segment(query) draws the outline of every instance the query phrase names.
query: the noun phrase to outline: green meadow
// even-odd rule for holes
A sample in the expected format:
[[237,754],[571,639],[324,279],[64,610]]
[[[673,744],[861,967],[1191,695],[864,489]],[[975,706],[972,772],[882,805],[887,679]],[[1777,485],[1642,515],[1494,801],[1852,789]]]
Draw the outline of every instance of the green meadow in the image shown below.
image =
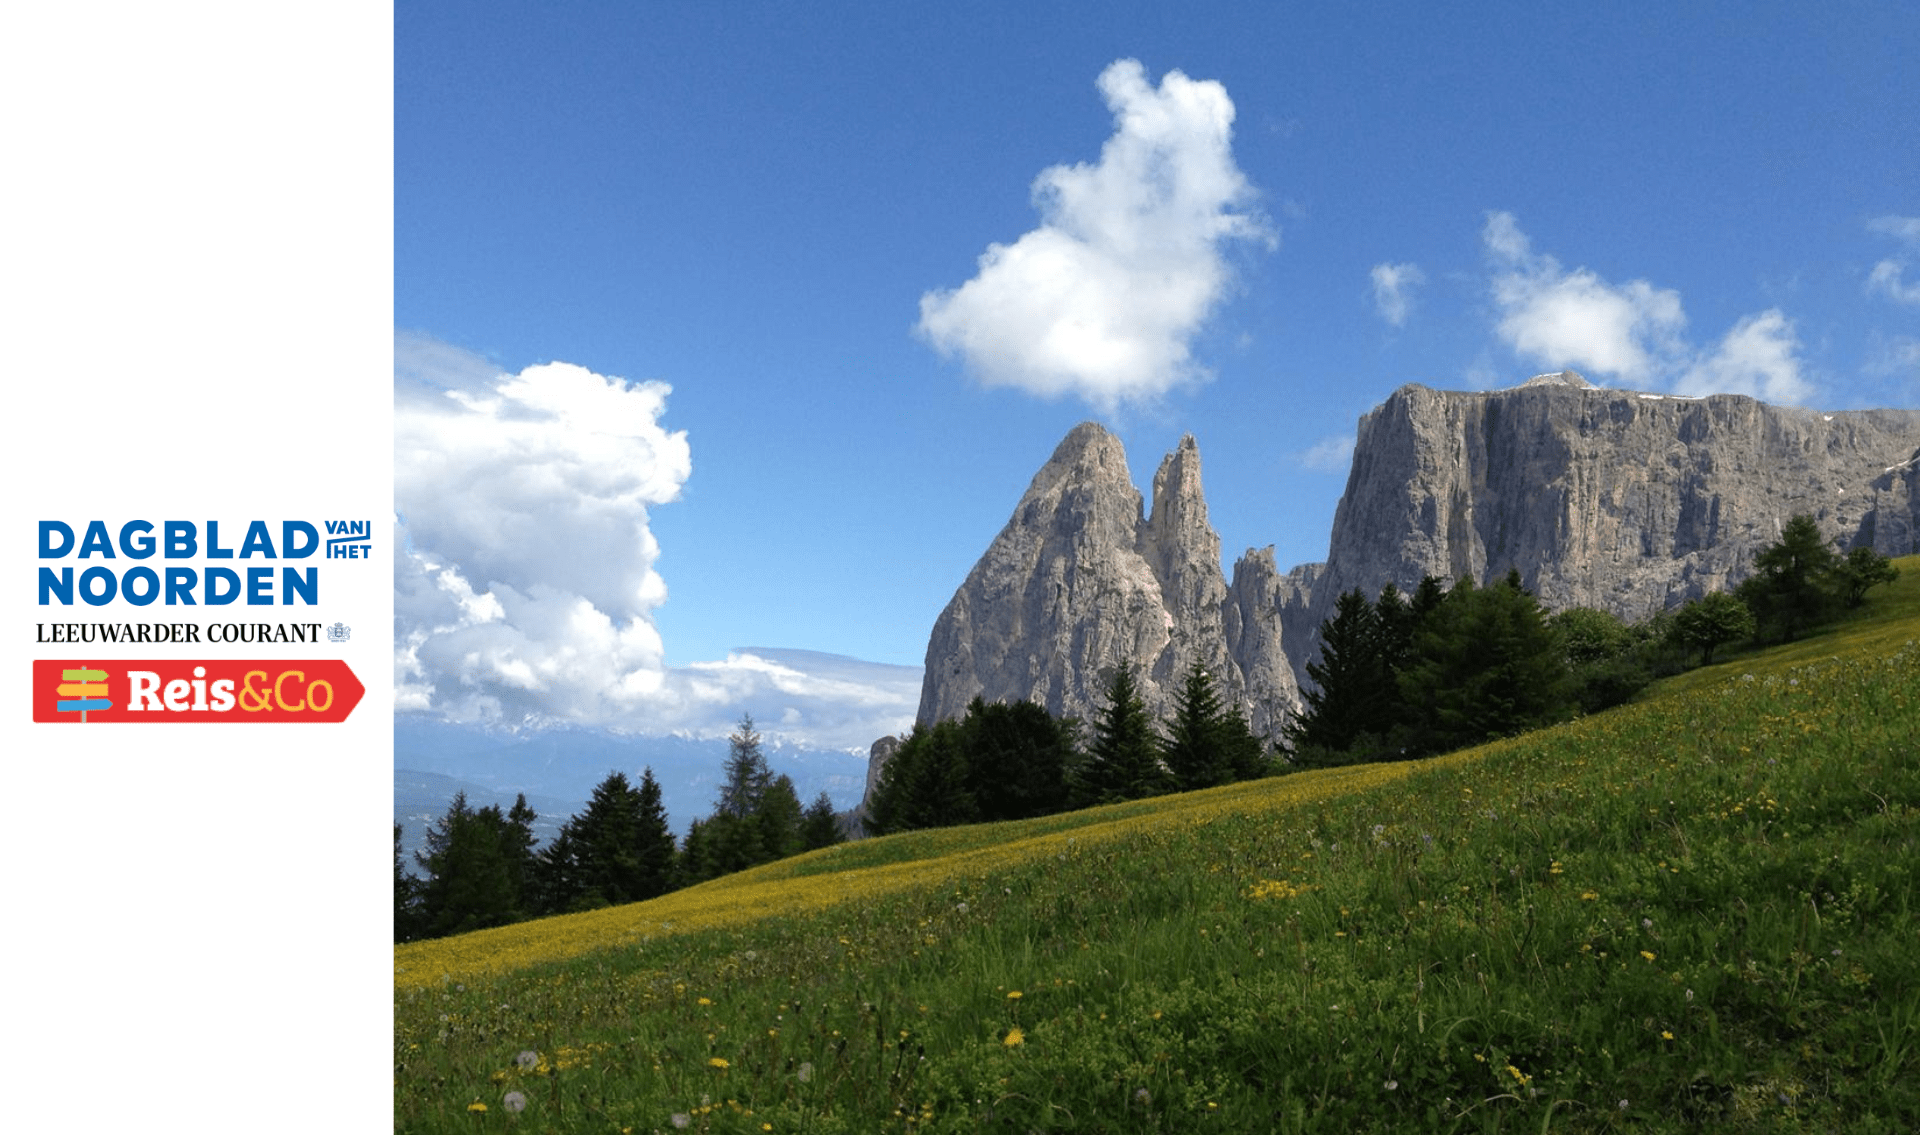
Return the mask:
[[395,1129],[412,1132],[1319,1132],[1886,1131],[1920,1130],[1920,931],[1914,877],[1920,842],[1920,556],[1850,621],[1784,647],[1743,654],[1657,685],[1633,705],[1429,761],[1315,771],[1031,821],[905,834],[823,850],[642,903],[395,948]]

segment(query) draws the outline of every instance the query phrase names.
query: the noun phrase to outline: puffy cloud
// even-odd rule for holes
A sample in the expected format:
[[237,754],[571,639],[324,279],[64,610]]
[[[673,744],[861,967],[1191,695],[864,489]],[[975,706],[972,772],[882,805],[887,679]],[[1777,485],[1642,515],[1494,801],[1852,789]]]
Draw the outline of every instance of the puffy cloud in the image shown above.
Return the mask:
[[1797,353],[1799,346],[1793,323],[1778,309],[1771,309],[1742,319],[1720,342],[1713,352],[1695,361],[1677,381],[1676,392],[1687,395],[1722,393],[1746,394],[1771,403],[1800,404],[1813,394],[1812,386],[1802,378]]
[[608,378],[571,364],[550,362],[507,375],[464,352],[418,336],[402,336],[397,344],[394,470],[397,514],[396,605],[400,708],[437,710],[457,718],[601,718],[629,707],[661,685],[664,651],[649,616],[667,595],[654,567],[660,550],[648,527],[647,507],[673,501],[692,470],[687,435],[661,427],[668,385]]
[[1496,267],[1492,290],[1499,313],[1498,334],[1519,356],[1550,367],[1572,366],[1584,372],[1613,376],[1634,384],[1648,384],[1680,350],[1679,333],[1686,323],[1678,293],[1639,280],[1615,287],[1583,267],[1567,273],[1553,256],[1531,251],[1530,242],[1510,213],[1491,213],[1483,231],[1483,242]]
[[[1903,279],[1908,262],[1903,258],[1888,258],[1878,262],[1870,272],[1867,282],[1868,292],[1879,292],[1899,303],[1920,305],[1920,280],[1910,284]],[[1911,217],[1885,216],[1869,221],[1869,228],[1893,237],[1910,248],[1920,251],[1920,218]]]
[[1300,463],[1307,469],[1323,472],[1341,472],[1348,469],[1356,440],[1353,434],[1325,437],[1299,455]]
[[1552,255],[1537,253],[1511,213],[1491,213],[1481,235],[1493,268],[1492,291],[1498,313],[1497,334],[1518,356],[1551,368],[1571,368],[1649,389],[1666,384],[1681,394],[1738,393],[1780,403],[1803,403],[1815,390],[1803,376],[1794,324],[1778,308],[1743,317],[1710,352],[1694,349],[1683,335],[1686,320],[1679,293],[1639,280],[1616,286],[1584,267],[1567,272]]
[[1116,123],[1097,164],[1058,165],[1041,172],[1032,188],[1042,224],[1010,245],[992,244],[979,259],[979,274],[957,289],[927,292],[921,299],[918,329],[942,354],[960,354],[986,384],[1018,387],[1043,396],[1078,395],[1107,412],[1126,401],[1148,401],[1204,375],[1190,357],[1189,341],[1223,296],[1230,277],[1222,246],[1232,239],[1273,239],[1262,219],[1244,209],[1254,194],[1231,155],[1232,104],[1221,84],[1170,71],[1155,89],[1138,61],[1125,58],[1107,67],[1097,81]]
[[1370,272],[1376,306],[1382,318],[1395,327],[1404,325],[1409,309],[1412,289],[1425,282],[1425,275],[1414,263],[1398,264],[1382,263],[1373,267]]
[[564,722],[638,733],[725,736],[745,710],[766,721],[768,736],[814,747],[858,747],[912,725],[921,671],[799,651],[741,650],[718,662],[669,667],[651,614],[667,597],[648,509],[674,501],[692,472],[688,437],[661,425],[670,386],[606,377],[567,363],[542,364],[510,375],[467,352],[421,335],[399,335],[396,344],[395,471],[396,517],[396,711],[429,714],[449,721],[524,726]]

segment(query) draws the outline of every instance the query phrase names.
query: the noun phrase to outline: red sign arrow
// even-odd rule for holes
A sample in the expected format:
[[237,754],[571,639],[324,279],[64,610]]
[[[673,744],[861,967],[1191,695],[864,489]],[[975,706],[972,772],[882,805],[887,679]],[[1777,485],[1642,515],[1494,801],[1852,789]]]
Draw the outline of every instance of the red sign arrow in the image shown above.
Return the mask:
[[365,694],[365,688],[343,660],[158,660],[138,661],[89,659],[33,661],[33,721],[47,723],[335,723],[344,721]]

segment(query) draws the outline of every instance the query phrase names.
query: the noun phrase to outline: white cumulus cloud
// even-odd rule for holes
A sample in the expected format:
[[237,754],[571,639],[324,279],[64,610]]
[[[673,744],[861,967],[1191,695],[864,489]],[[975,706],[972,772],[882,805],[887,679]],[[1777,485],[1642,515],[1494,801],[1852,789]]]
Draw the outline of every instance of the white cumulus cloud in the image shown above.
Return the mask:
[[1532,252],[1530,241],[1509,212],[1491,213],[1483,231],[1483,241],[1495,267],[1493,294],[1499,313],[1498,334],[1521,357],[1551,368],[1570,366],[1587,373],[1612,376],[1632,384],[1647,384],[1677,352],[1685,318],[1678,293],[1638,280],[1616,287],[1584,267],[1566,272],[1552,255]]
[[1409,311],[1412,289],[1426,282],[1424,273],[1413,263],[1398,264],[1382,263],[1373,267],[1370,272],[1376,306],[1382,318],[1395,327],[1403,326]]
[[653,568],[660,550],[648,526],[648,507],[674,501],[692,469],[686,433],[668,431],[660,424],[670,387],[660,382],[628,382],[565,363],[542,364],[508,375],[457,349],[414,335],[397,342],[395,427],[396,561],[396,641],[400,651],[399,708],[436,710],[461,719],[546,717],[594,721],[618,712],[661,687],[664,652],[650,615],[666,598],[665,584]]
[[[1904,277],[1908,264],[1904,258],[1897,257],[1880,260],[1870,272],[1867,282],[1868,292],[1880,292],[1898,303],[1920,305],[1920,280],[1909,284]],[[1916,252],[1920,250],[1920,217],[1884,216],[1869,222],[1869,229],[1889,235]]]
[[1801,375],[1797,354],[1799,346],[1793,323],[1777,308],[1743,318],[1711,352],[1698,359],[1681,376],[1674,389],[1687,396],[1720,393],[1746,394],[1771,403],[1797,404],[1807,401],[1814,389]]
[[930,291],[921,297],[918,329],[941,353],[961,355],[986,384],[1017,387],[1043,396],[1078,395],[1106,412],[1127,401],[1149,401],[1204,374],[1190,356],[1189,341],[1224,295],[1231,274],[1222,249],[1232,239],[1273,240],[1265,222],[1248,208],[1254,193],[1231,155],[1234,107],[1222,85],[1170,71],[1156,89],[1136,60],[1124,59],[1108,66],[1097,81],[1116,123],[1097,163],[1054,166],[1040,173],[1032,188],[1042,225],[1009,245],[991,244],[979,260],[979,274],[955,290]]
[[419,335],[401,334],[396,341],[395,488],[396,709],[451,721],[520,727],[565,723],[656,735],[725,736],[745,711],[768,723],[767,737],[813,747],[864,749],[874,738],[910,728],[918,702],[921,668],[870,663],[800,650],[742,649],[719,661],[669,667],[652,614],[667,599],[667,586],[654,567],[661,551],[649,527],[649,509],[675,501],[692,472],[688,436],[662,425],[670,386],[603,376],[567,362],[543,364],[510,374],[461,349]]
[[1794,323],[1777,307],[1742,318],[1711,350],[1696,349],[1685,337],[1686,318],[1679,293],[1641,280],[1615,285],[1585,267],[1566,270],[1554,256],[1536,251],[1511,213],[1490,213],[1481,237],[1493,269],[1491,289],[1497,312],[1496,333],[1518,357],[1550,369],[1570,368],[1645,389],[1666,387],[1683,394],[1737,393],[1780,403],[1804,403],[1815,391],[1804,375]]

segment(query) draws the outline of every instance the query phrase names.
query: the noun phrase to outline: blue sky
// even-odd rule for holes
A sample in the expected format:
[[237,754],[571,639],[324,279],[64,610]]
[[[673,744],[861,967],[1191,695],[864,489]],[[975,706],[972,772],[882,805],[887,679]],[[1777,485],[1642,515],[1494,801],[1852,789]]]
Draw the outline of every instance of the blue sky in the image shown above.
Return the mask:
[[[1492,388],[1571,365],[1600,384],[1684,393],[1742,392],[1829,409],[1920,404],[1920,19],[1908,4],[1572,6],[1296,5],[584,5],[402,4],[396,13],[394,286],[402,388],[396,490],[410,526],[464,514],[426,539],[416,612],[402,583],[399,624],[422,644],[400,672],[401,709],[575,717],[635,728],[688,726],[694,677],[745,679],[728,651],[760,645],[917,666],[933,621],[1061,436],[1090,416],[1120,433],[1141,486],[1184,432],[1199,439],[1211,514],[1228,557],[1271,543],[1281,568],[1322,558],[1356,419],[1400,384]],[[639,400],[645,413],[600,454],[617,485],[570,456]],[[867,688],[845,675],[804,695],[824,704]],[[462,458],[408,472],[408,442]],[[488,465],[511,451],[521,472],[489,485]]]

